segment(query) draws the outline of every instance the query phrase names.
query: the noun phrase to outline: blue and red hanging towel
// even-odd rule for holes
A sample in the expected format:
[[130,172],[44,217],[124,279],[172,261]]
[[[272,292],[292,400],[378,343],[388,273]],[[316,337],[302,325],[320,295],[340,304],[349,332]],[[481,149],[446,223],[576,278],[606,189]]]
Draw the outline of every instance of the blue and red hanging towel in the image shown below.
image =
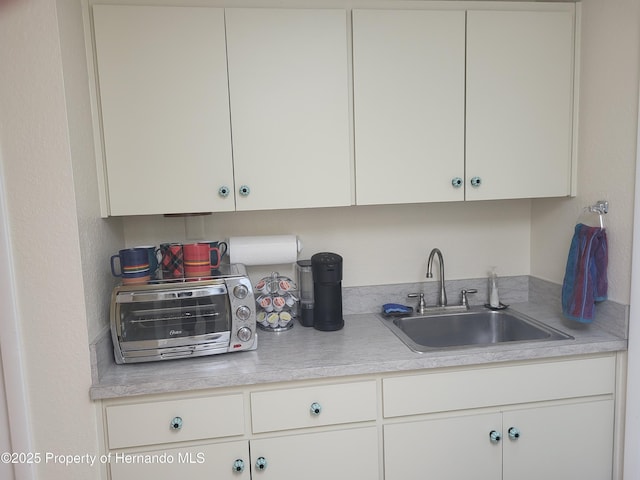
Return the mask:
[[608,253],[607,236],[604,228],[588,226],[579,222],[575,228],[569,251],[562,291],[562,307],[563,315],[569,319],[584,323],[591,323],[594,318],[596,302],[600,302],[607,299],[608,281],[607,277]]

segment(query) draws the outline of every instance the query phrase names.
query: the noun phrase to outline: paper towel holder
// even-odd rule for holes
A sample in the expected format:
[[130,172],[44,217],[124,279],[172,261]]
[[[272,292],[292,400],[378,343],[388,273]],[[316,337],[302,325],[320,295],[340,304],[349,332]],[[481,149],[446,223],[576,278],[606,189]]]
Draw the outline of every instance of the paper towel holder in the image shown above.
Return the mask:
[[231,263],[239,263],[249,266],[287,264],[294,264],[298,259],[298,255],[302,250],[302,242],[294,235],[268,235],[264,236],[229,237],[229,244],[230,259]]

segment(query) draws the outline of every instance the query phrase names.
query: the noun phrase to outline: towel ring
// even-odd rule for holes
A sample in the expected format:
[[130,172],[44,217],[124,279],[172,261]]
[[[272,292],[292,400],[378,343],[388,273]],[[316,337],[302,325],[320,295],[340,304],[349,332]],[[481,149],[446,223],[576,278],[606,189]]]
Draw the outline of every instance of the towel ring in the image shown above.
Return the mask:
[[600,228],[604,229],[604,215],[608,212],[609,206],[608,201],[601,200],[592,205],[584,208],[583,212],[594,213],[599,215]]

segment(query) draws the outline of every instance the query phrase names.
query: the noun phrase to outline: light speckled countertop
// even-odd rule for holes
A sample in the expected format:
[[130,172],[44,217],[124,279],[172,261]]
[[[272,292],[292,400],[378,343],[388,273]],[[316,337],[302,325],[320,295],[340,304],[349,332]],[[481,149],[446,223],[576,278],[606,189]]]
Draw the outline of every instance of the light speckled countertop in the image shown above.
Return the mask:
[[258,349],[253,351],[141,364],[118,365],[114,364],[109,336],[105,336],[100,345],[94,345],[93,385],[89,393],[94,400],[138,395],[188,391],[221,387],[234,387],[286,381],[325,378],[364,374],[371,374],[555,357],[626,350],[628,341],[593,324],[585,326],[570,324],[559,315],[558,309],[547,304],[529,301],[511,305],[511,309],[519,311],[573,336],[574,340],[540,341],[475,348],[453,349],[424,353],[414,353],[385,326],[376,314],[345,315],[345,328],[335,332],[322,332],[296,324],[293,329],[277,334],[260,331]]

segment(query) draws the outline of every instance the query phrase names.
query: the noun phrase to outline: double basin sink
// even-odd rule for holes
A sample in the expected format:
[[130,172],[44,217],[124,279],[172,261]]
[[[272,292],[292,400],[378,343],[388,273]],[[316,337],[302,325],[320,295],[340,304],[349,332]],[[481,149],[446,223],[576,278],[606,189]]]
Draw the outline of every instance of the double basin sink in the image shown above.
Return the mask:
[[413,351],[422,353],[430,351],[455,348],[476,347],[523,342],[562,340],[573,339],[573,337],[518,312],[509,310],[492,310],[474,307],[468,310],[450,311],[445,310],[428,314],[403,317],[393,317],[379,316],[384,324]]

